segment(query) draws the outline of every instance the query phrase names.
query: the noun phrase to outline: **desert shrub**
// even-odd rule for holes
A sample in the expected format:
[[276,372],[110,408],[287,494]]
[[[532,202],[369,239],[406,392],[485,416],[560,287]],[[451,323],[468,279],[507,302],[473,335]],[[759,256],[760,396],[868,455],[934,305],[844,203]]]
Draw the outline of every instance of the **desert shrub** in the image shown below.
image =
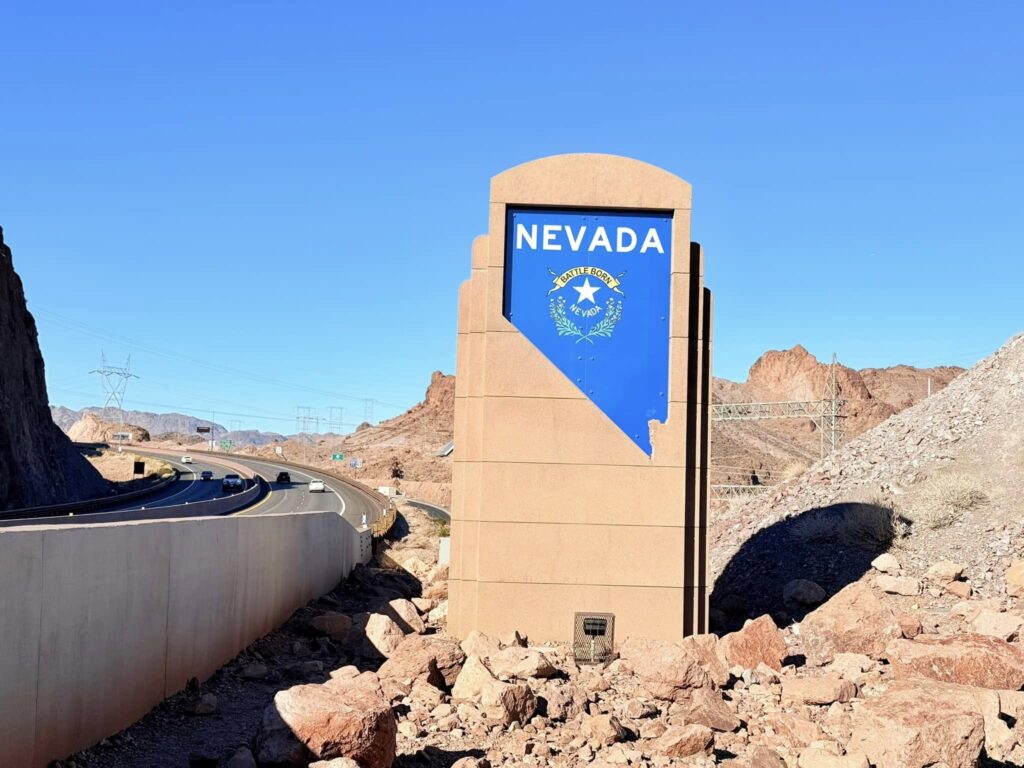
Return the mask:
[[911,522],[882,500],[869,502],[850,502],[808,512],[801,516],[794,524],[794,534],[798,540],[810,544],[823,544],[829,542],[840,542],[845,545],[871,551],[884,551],[909,533]]
[[793,528],[793,534],[799,541],[810,544],[821,543],[832,541],[838,538],[841,525],[841,519],[834,509],[828,508],[824,509],[815,509],[802,514],[795,522]]
[[847,505],[841,536],[849,544],[863,549],[883,551],[889,549],[895,542],[909,534],[910,528],[910,521],[881,500],[868,503],[856,503]]
[[914,523],[932,529],[941,529],[949,526],[961,518],[967,512],[987,502],[988,498],[983,486],[973,477],[964,473],[946,473],[928,478],[921,486],[909,504],[908,515]]
[[779,474],[779,479],[782,481],[791,480],[803,474],[808,468],[808,464],[801,461],[791,461],[783,467]]

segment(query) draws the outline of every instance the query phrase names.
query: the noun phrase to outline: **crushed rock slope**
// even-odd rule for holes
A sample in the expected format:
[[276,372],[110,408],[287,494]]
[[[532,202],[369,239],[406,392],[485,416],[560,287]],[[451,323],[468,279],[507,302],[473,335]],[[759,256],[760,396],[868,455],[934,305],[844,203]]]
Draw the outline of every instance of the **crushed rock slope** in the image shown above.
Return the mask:
[[[963,556],[971,536],[983,534],[1016,522],[1020,516],[1021,473],[1024,468],[1024,333],[1011,338],[1001,349],[949,383],[943,391],[893,415],[768,496],[758,497],[718,514],[711,527],[712,569],[717,575],[739,547],[757,531],[779,521],[819,507],[849,501],[881,501],[898,509],[912,510],[916,491],[928,478],[954,472],[971,477],[987,490],[987,502],[975,513],[953,523],[958,535],[917,530],[901,545],[911,550],[928,545],[928,557]],[[999,556],[998,544],[1009,537],[999,535],[995,552],[986,543],[977,558]]]

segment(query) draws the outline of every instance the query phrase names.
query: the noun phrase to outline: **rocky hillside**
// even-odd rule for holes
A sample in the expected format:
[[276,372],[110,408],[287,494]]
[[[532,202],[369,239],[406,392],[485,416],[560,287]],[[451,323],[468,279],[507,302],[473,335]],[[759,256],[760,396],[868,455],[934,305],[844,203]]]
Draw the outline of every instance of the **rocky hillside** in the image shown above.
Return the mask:
[[97,414],[88,411],[67,430],[68,437],[74,442],[87,443],[115,443],[114,435],[118,433],[130,433],[132,442],[150,442],[150,433],[141,427],[129,423],[121,424],[102,420]]
[[0,510],[86,499],[106,494],[109,486],[75,449],[53,421],[49,408],[44,375],[44,365],[38,344],[35,322],[26,305],[22,284],[14,269],[11,251],[5,244],[0,230],[0,371]]
[[785,611],[783,586],[795,577],[813,581],[830,594],[864,574],[877,551],[894,546],[906,571],[922,574],[936,560],[958,561],[976,593],[997,599],[1007,592],[1002,572],[1012,557],[1024,553],[1024,507],[1020,501],[1024,487],[1024,335],[1011,339],[1000,351],[951,381],[943,391],[893,415],[774,492],[722,511],[715,519],[711,533],[713,568],[719,578],[714,602],[722,617],[738,619],[761,612]]
[[[722,484],[748,484],[752,470],[764,484],[774,484],[797,475],[820,457],[820,434],[812,421],[800,419],[714,423],[712,438],[712,482]],[[937,393],[964,369],[949,366],[921,369],[905,366],[858,370],[837,363],[835,375],[839,396],[844,402],[841,423],[844,439],[850,439],[877,425],[893,414],[926,397],[930,378],[932,392]],[[822,399],[830,374],[830,365],[819,361],[798,344],[789,350],[773,350],[765,353],[750,368],[747,380],[741,383],[716,378],[713,385],[714,402],[745,402],[813,401]]]
[[[228,430],[221,425],[211,421],[175,412],[167,413],[157,413],[133,410],[125,410],[124,415],[125,422],[139,427],[154,435],[160,435],[166,433],[176,433],[195,434],[196,426],[210,426],[215,437],[224,437]],[[91,406],[76,411],[62,406],[51,406],[52,418],[63,431],[68,432],[75,423],[88,414],[103,420],[111,421],[113,410],[105,413],[102,407]]]
[[[292,437],[281,443],[242,449],[247,453],[271,458],[280,447],[285,458],[338,471],[370,486],[393,485],[392,468],[397,465],[405,475],[400,484],[409,495],[444,505],[450,504],[451,456],[443,457],[437,455],[440,449],[454,437],[454,377],[434,371],[423,401],[401,415],[376,425],[363,424],[352,434],[345,436],[320,435]],[[331,462],[331,454],[345,454],[345,462]],[[360,459],[361,465],[358,469],[351,466],[351,459]]]

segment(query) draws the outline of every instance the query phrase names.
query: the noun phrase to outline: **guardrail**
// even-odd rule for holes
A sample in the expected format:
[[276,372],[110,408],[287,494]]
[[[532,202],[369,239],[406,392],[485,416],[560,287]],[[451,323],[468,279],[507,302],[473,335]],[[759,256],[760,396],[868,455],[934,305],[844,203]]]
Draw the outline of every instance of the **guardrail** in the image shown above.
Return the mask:
[[1,520],[0,527],[5,528],[36,525],[61,524],[86,524],[197,517],[209,517],[227,515],[257,502],[269,487],[261,476],[257,475],[252,486],[242,492],[228,496],[207,500],[147,509],[143,507],[138,509],[112,512],[97,512],[84,515],[64,516],[58,520],[49,517],[32,517]]
[[70,502],[61,504],[17,509],[0,512],[0,520],[17,519],[31,517],[42,518],[66,516],[72,514],[89,514],[96,510],[134,500],[143,498],[160,490],[179,479],[181,473],[175,468],[172,473],[149,487],[110,496],[76,502]]

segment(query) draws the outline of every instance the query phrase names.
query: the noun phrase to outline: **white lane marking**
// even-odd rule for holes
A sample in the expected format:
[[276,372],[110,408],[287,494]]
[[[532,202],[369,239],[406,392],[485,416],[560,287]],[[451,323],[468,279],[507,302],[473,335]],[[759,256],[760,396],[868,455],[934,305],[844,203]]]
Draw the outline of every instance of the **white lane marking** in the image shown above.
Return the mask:
[[[153,508],[158,508],[161,506],[167,506],[166,501],[167,502],[186,492],[197,482],[198,476],[195,470],[186,467],[178,462],[168,460],[168,463],[182,468],[185,472],[189,472],[192,476],[192,480],[185,488],[166,498],[159,502],[157,507],[150,507]],[[133,509],[137,507],[132,507]]]
[[[343,496],[336,487],[325,480],[325,486],[330,488],[341,504],[341,511],[340,513],[343,517],[347,508],[345,500]],[[281,471],[287,471],[291,474],[296,474],[309,480],[315,479],[312,476],[297,469],[293,469],[289,467]],[[252,459],[248,459],[245,461],[241,461],[242,464],[246,464],[246,461],[250,464],[262,465],[266,467],[276,468],[276,466],[270,463]],[[311,492],[307,491],[299,503],[297,509],[302,507],[307,500],[311,498]]]

